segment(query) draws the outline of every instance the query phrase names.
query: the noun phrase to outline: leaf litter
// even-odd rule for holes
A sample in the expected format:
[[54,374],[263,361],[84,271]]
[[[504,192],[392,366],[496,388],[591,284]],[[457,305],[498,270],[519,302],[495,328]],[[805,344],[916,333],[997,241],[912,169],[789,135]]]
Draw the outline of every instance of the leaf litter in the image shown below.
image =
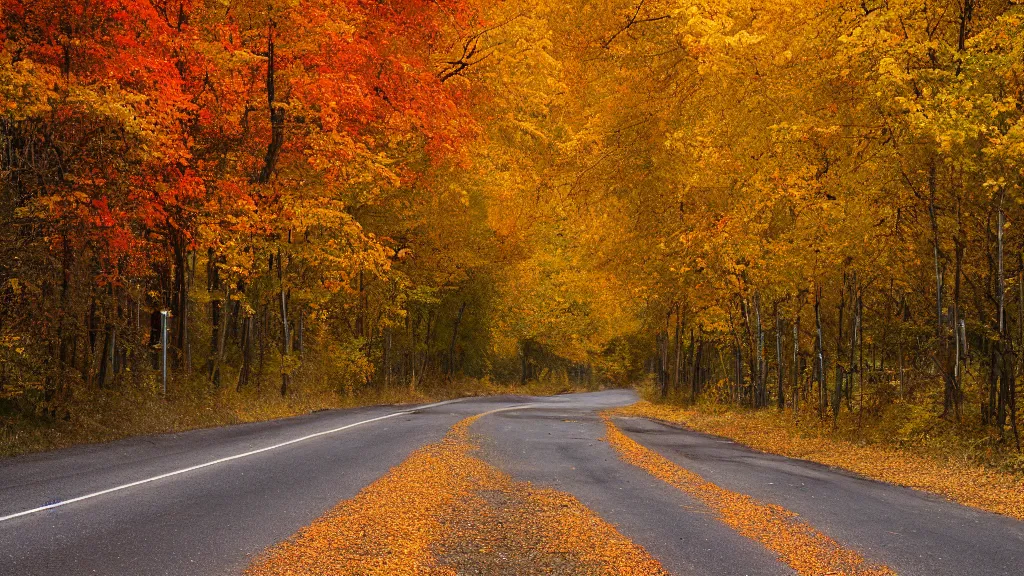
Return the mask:
[[870,563],[854,550],[845,547],[807,523],[800,521],[795,513],[780,506],[761,502],[749,496],[724,489],[681,467],[630,438],[620,430],[607,414],[602,414],[606,427],[607,440],[623,460],[640,468],[657,478],[701,501],[725,524],[744,536],[759,543],[776,554],[780,561],[788,565],[801,575],[810,576],[830,575],[843,576],[896,576],[890,567]]
[[461,421],[439,442],[416,450],[406,461],[287,540],[269,549],[247,569],[246,576],[428,575],[433,576],[494,575],[667,576],[660,563],[569,494],[517,481],[477,457],[468,429],[479,415]]
[[760,451],[807,460],[853,472],[869,478],[940,495],[957,503],[1024,521],[1024,481],[1013,474],[994,470],[967,462],[938,459],[903,449],[878,445],[860,445],[826,436],[808,436],[781,423],[773,424],[763,419],[744,417],[733,413],[705,414],[698,411],[662,405],[644,401],[616,411],[616,415],[642,417],[686,426],[695,430],[728,438]]

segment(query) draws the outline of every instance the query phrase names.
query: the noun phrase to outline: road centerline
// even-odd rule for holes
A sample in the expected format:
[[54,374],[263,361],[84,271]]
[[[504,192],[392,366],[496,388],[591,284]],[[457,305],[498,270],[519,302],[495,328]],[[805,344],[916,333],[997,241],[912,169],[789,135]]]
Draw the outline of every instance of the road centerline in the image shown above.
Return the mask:
[[352,423],[342,426],[310,434],[275,444],[172,471],[98,491],[68,499],[54,501],[38,507],[17,512],[0,517],[0,523],[91,499],[105,495],[217,465],[274,450],[316,438],[340,432],[352,428],[400,416],[412,414],[423,410],[457,402],[462,399],[453,399],[408,409]]

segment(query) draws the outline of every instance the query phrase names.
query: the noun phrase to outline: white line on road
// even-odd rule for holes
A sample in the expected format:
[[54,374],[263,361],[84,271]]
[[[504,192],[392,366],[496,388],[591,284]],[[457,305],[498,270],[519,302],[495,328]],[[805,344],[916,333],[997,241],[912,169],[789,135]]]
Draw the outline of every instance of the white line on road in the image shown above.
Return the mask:
[[479,418],[498,413],[509,411],[513,411],[525,409],[535,408],[541,405],[537,403],[526,403],[528,404],[523,404],[491,410],[478,415]]
[[454,399],[421,406],[349,424],[339,427],[311,434],[262,448],[218,459],[110,488],[92,493],[30,509],[0,517],[1,522],[33,514],[104,495],[204,468],[273,450],[315,438],[335,433],[358,426],[412,413],[422,410],[456,402],[461,399]]

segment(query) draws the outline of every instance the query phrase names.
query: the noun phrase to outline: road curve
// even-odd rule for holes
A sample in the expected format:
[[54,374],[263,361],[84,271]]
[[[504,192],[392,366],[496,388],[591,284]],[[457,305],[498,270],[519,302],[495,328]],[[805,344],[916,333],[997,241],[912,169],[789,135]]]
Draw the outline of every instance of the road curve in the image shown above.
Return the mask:
[[[634,392],[619,390],[541,398],[507,396],[469,399],[425,407],[376,407],[331,411],[275,421],[140,438],[0,460],[0,518],[92,494],[90,498],[0,521],[0,575],[237,575],[266,548],[285,539],[342,500],[351,498],[418,448],[441,439],[454,424],[467,416],[493,412],[472,424],[483,458],[513,477],[568,492],[652,554],[670,573],[691,575],[794,574],[774,553],[718,521],[703,503],[624,461],[608,443],[598,411],[635,402]],[[874,563],[885,564],[902,575],[1020,575],[1024,568],[1024,523],[956,505],[933,496],[864,479],[814,464],[756,452],[725,440],[640,419],[615,419],[624,434],[674,463],[727,490],[787,508],[805,522]],[[530,408],[491,412],[525,404]]]

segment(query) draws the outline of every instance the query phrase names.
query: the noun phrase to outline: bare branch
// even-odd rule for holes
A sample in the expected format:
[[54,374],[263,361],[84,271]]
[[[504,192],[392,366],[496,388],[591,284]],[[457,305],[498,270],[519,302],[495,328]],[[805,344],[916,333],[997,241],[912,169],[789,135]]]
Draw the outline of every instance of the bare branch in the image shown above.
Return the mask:
[[607,49],[616,38],[636,24],[647,23],[668,19],[672,16],[666,14],[661,16],[644,18],[639,18],[640,12],[646,0],[641,0],[637,6],[633,14],[627,20],[624,26],[617,31],[604,41],[602,43],[602,48]]

